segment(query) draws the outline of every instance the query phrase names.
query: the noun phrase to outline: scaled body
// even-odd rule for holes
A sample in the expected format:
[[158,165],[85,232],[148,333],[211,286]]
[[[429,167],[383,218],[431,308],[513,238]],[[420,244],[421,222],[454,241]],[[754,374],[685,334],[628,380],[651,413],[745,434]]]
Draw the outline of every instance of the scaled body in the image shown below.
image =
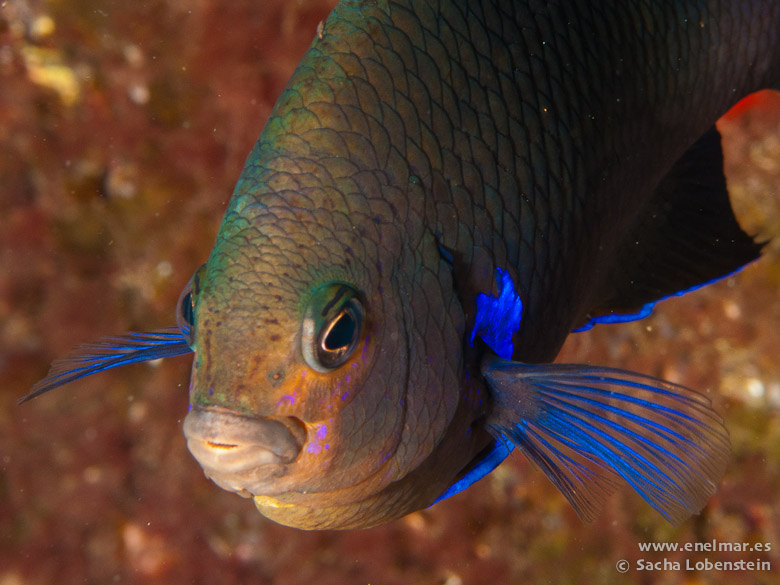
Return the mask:
[[780,83],[780,4],[773,2],[527,2],[341,2],[326,21],[277,104],[242,173],[210,257],[182,296],[181,332],[195,354],[186,431],[192,452],[219,486],[253,497],[262,514],[302,529],[363,527],[389,521],[461,489],[491,470],[516,444],[540,465],[584,517],[589,517],[619,477],[628,481],[669,519],[678,520],[702,507],[725,466],[726,433],[705,399],[662,381],[604,369],[522,365],[552,362],[570,330],[602,320],[621,320],[658,299],[726,275],[758,256],[759,247],[739,229],[729,207],[715,122],[742,96]]

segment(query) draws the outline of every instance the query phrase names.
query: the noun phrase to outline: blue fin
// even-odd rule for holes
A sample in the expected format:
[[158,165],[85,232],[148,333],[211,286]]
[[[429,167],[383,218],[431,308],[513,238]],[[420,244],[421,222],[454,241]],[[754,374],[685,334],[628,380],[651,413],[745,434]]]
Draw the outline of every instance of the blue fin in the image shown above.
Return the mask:
[[127,364],[182,355],[193,351],[177,327],[170,327],[147,333],[131,333],[118,337],[104,338],[95,343],[78,346],[73,352],[64,358],[58,359],[53,362],[46,377],[34,385],[28,394],[18,400],[20,404],[58,387],[92,374]]
[[658,303],[674,297],[679,297],[695,291],[714,283],[732,277],[741,271],[746,266],[741,266],[732,272],[702,283],[698,284],[686,289],[671,293],[656,300],[646,303],[639,309],[633,312],[627,313],[609,313],[592,317],[584,324],[572,330],[573,333],[586,331],[591,329],[597,324],[611,324],[624,323],[643,319],[649,316],[655,308]]
[[479,457],[475,463],[442,494],[431,505],[435,504],[452,496],[466,489],[479,480],[494,470],[514,449],[515,446],[513,442],[496,439],[493,443],[489,451],[483,456]]
[[518,331],[522,318],[523,303],[515,289],[511,275],[506,271],[496,267],[499,297],[494,297],[483,293],[477,294],[475,322],[470,337],[470,342],[473,346],[474,337],[478,335],[496,354],[505,359],[511,359],[514,349],[512,339],[513,335]]
[[483,365],[482,371],[494,396],[495,408],[488,421],[489,428],[498,439],[515,443],[534,461],[567,498],[582,519],[590,520],[617,486],[621,478],[632,486],[645,500],[671,523],[676,524],[700,510],[714,492],[727,464],[730,448],[727,431],[706,397],[684,387],[644,375],[616,369],[570,364],[527,365],[491,357]]

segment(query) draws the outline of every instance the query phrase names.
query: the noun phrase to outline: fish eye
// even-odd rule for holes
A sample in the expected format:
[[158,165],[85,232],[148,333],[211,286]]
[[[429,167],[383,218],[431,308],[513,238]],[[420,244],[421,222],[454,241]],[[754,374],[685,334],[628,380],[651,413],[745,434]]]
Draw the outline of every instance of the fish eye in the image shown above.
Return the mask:
[[362,309],[358,300],[354,298],[349,301],[338,315],[323,328],[319,336],[317,347],[317,357],[320,364],[329,369],[333,369],[341,365],[349,358],[357,343],[360,331],[360,327],[362,320]]
[[177,303],[176,316],[177,324],[182,335],[190,346],[192,345],[193,337],[194,315],[194,311],[192,299],[192,286],[190,280],[180,295]]
[[329,285],[315,292],[305,316],[302,331],[302,349],[303,357],[310,367],[320,372],[329,372],[339,367],[349,360],[358,344],[363,327],[364,313],[362,304],[351,287],[336,284]]
[[177,324],[182,335],[191,347],[194,340],[194,305],[193,292],[197,287],[199,276],[203,267],[202,265],[192,276],[182,291],[177,302],[176,315]]

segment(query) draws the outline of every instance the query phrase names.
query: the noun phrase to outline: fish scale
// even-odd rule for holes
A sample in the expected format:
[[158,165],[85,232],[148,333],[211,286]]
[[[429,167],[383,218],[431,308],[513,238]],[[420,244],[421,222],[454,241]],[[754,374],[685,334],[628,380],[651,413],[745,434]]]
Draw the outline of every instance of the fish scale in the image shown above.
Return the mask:
[[[621,480],[673,523],[703,508],[725,467],[729,441],[721,420],[703,396],[665,381],[608,368],[551,363],[572,328],[642,317],[657,301],[727,275],[758,256],[761,249],[739,228],[729,206],[715,121],[741,97],[780,80],[780,4],[769,2],[422,1],[341,2],[325,22],[281,96],[242,171],[211,255],[180,298],[181,341],[168,332],[119,339],[125,343],[87,346],[73,357],[56,363],[49,377],[34,387],[29,397],[110,366],[193,350],[195,356],[185,430],[190,448],[208,476],[224,488],[253,498],[260,512],[279,522],[303,528],[352,528],[380,524],[459,492],[491,471],[516,447],[535,462],[587,520]],[[231,432],[231,419],[250,430]]]

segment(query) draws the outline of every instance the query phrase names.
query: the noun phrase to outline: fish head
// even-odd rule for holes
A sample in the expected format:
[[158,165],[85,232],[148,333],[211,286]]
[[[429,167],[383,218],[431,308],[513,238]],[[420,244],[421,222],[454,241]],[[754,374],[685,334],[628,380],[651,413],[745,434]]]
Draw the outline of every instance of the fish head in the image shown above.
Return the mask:
[[[251,226],[220,238],[210,259],[196,274],[182,296],[181,316],[195,354],[190,390],[191,407],[183,425],[189,449],[211,479],[225,489],[253,498],[261,512],[279,522],[305,528],[340,527],[375,524],[430,503],[446,486],[457,469],[433,481],[414,476],[447,432],[458,402],[457,354],[453,362],[425,363],[413,350],[418,334],[409,332],[410,302],[380,270],[334,252],[328,262],[306,263],[300,245],[303,235],[279,237],[269,246],[267,235],[258,235],[264,220],[256,217]],[[285,237],[296,239],[295,254],[285,252]],[[311,246],[341,248],[331,242],[316,241]],[[415,382],[423,375],[427,376],[423,386]],[[438,351],[448,349],[438,340]],[[450,398],[438,395],[448,389]]]

